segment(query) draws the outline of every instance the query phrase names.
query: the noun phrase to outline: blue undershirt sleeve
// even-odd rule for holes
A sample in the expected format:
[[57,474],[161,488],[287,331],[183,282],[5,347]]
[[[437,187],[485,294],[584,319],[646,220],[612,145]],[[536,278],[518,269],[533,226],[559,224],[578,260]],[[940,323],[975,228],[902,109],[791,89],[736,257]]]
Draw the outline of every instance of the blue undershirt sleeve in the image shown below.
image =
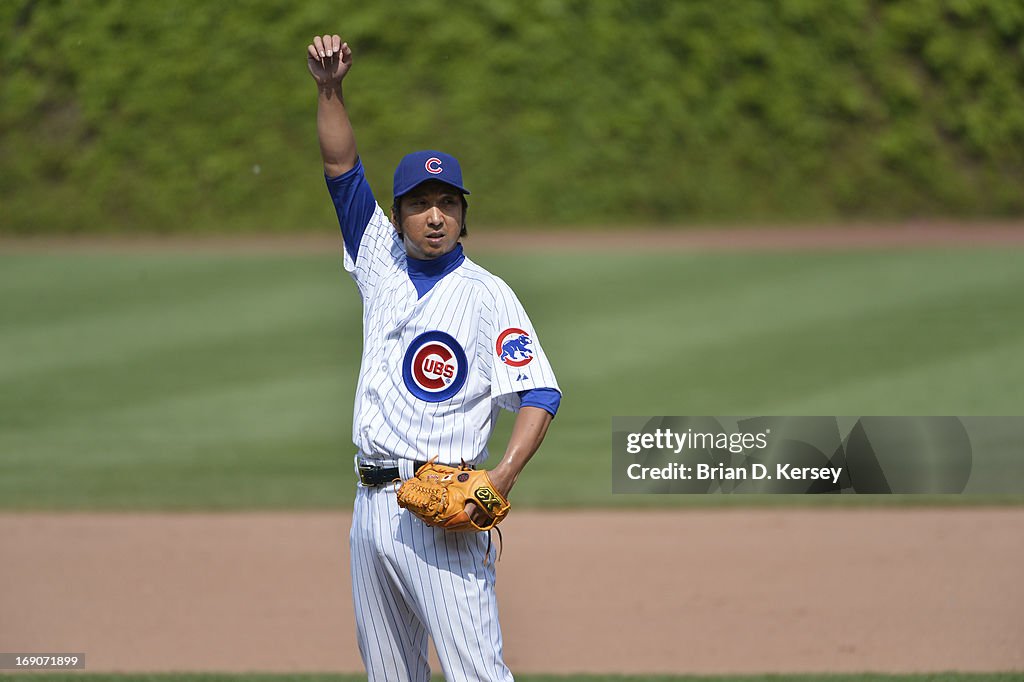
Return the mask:
[[520,407],[530,406],[544,409],[554,417],[558,410],[561,398],[561,394],[558,390],[551,388],[535,388],[520,392]]
[[376,202],[365,176],[361,160],[357,158],[355,166],[341,175],[333,178],[325,175],[325,179],[335,207],[345,248],[354,263],[356,259],[359,245],[368,224],[376,208]]

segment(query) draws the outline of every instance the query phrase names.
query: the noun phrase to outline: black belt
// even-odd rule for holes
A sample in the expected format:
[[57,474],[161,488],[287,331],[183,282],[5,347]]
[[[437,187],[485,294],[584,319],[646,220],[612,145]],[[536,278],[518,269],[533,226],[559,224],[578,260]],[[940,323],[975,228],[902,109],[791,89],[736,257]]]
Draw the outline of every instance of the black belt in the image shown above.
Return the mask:
[[[378,486],[393,482],[400,479],[399,467],[383,467],[368,463],[358,463],[358,470],[360,482],[365,486]],[[415,461],[413,464],[413,472],[417,471],[421,467],[427,463],[424,461]]]

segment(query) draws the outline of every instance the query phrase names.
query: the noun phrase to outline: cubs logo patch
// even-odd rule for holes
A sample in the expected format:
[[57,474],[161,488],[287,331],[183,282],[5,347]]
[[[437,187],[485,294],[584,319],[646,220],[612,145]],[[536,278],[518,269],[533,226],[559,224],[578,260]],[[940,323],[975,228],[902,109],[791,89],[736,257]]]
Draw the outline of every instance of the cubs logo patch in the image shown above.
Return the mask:
[[468,373],[468,365],[465,353],[455,338],[445,332],[431,331],[419,335],[412,341],[405,354],[403,362],[403,380],[408,390],[419,399],[429,402],[439,402],[449,399],[459,391],[465,383]]
[[436,157],[430,157],[425,163],[425,169],[428,173],[435,174],[440,174],[443,170],[440,159]]
[[501,361],[510,367],[521,367],[530,363],[533,359],[532,340],[526,331],[516,328],[508,328],[499,335],[496,344],[495,351]]

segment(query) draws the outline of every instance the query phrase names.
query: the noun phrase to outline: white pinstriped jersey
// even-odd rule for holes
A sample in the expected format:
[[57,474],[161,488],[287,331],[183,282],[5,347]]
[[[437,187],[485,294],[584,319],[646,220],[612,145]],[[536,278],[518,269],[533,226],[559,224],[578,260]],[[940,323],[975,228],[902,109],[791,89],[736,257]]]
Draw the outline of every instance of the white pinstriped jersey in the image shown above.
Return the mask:
[[[354,408],[353,440],[363,458],[387,460],[423,460],[436,455],[441,463],[480,465],[487,457],[486,446],[501,408],[518,412],[521,391],[538,388],[558,389],[556,379],[526,312],[509,285],[467,258],[445,275],[421,297],[410,278],[405,247],[381,207],[375,203],[353,256],[351,239],[345,239],[344,267],[356,281],[363,303],[363,351]],[[355,170],[358,182],[365,183],[360,163],[353,171],[327,182],[353,181],[350,176]],[[339,219],[359,212],[340,205],[335,196]]]

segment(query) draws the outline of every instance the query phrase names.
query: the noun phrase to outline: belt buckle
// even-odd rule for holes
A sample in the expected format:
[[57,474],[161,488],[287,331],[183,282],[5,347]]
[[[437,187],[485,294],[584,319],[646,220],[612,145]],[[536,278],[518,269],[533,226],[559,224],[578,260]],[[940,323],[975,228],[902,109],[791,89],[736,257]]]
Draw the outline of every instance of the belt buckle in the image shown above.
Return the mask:
[[374,464],[360,463],[358,466],[358,472],[361,483],[366,486],[376,485],[370,482],[370,476],[380,470],[381,468]]

